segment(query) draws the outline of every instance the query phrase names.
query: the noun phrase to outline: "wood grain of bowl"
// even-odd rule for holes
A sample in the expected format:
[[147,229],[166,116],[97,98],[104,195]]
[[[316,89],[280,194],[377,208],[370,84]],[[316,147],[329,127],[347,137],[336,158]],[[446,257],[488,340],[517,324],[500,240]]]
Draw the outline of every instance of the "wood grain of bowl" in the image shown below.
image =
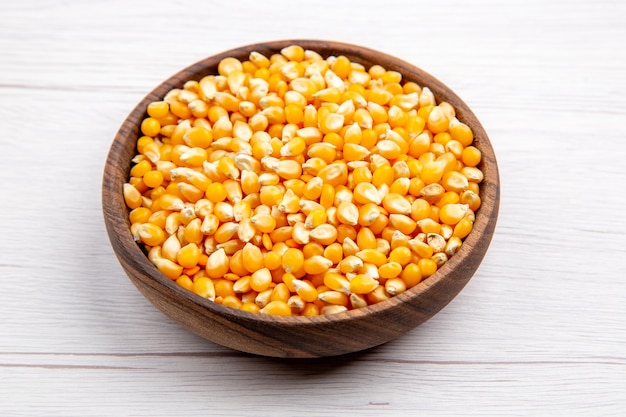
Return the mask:
[[[184,69],[162,83],[151,92],[135,107],[121,126],[112,143],[104,170],[102,190],[103,213],[108,235],[114,251],[126,274],[142,294],[165,314],[192,332],[221,345],[245,352],[272,357],[325,357],[359,351],[382,344],[406,333],[435,315],[459,293],[472,277],[483,259],[494,233],[499,207],[499,177],[496,158],[487,134],[479,121],[467,105],[452,91],[441,82],[415,66],[381,52],[358,46],[335,42],[315,40],[285,40],[243,46],[209,57]],[[150,102],[160,100],[171,88],[180,88],[187,80],[198,80],[204,76],[217,73],[217,65],[223,58],[233,56],[245,61],[251,51],[258,51],[268,56],[293,43],[315,51],[325,57],[343,55],[367,68],[375,64],[400,72],[405,81],[414,81],[431,89],[438,101],[446,101],[454,106],[458,119],[472,128],[475,136],[475,145],[482,153],[482,160],[479,166],[485,176],[480,188],[481,206],[477,212],[473,230],[466,238],[460,250],[434,274],[407,291],[379,304],[336,314],[311,317],[292,316],[288,317],[249,313],[226,307],[189,292],[159,272],[142,251],[131,235],[127,209],[122,192],[123,185],[128,179],[132,159],[136,152],[136,142],[140,134],[140,126]]]

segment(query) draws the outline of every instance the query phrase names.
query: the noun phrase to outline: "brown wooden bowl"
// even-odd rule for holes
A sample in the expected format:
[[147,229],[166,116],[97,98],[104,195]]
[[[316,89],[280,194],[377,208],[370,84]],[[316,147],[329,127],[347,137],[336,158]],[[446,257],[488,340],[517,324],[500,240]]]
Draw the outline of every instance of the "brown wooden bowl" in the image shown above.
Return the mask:
[[[123,123],[113,141],[104,170],[102,196],[105,224],[114,251],[127,275],[142,294],[165,314],[189,330],[211,341],[241,351],[273,357],[323,357],[359,351],[385,343],[413,329],[436,314],[458,294],[474,274],[488,249],[496,224],[499,205],[499,175],[495,155],[485,130],[467,105],[453,92],[441,82],[420,69],[399,59],[371,49],[342,43],[314,40],[285,40],[244,46],[209,57],[186,68],[160,84],[138,104]],[[477,212],[473,231],[468,235],[459,251],[434,274],[407,291],[379,304],[332,315],[309,317],[284,317],[250,313],[223,306],[191,293],[160,273],[142,251],[131,235],[127,209],[122,194],[123,184],[127,181],[142,119],[146,117],[146,108],[150,102],[162,99],[171,88],[181,88],[187,80],[198,80],[204,76],[217,73],[217,65],[224,57],[233,56],[245,61],[251,51],[258,51],[268,56],[291,44],[298,44],[305,48],[316,51],[323,56],[344,55],[368,68],[376,63],[401,73],[405,81],[413,81],[432,90],[438,102],[444,100],[455,106],[457,118],[471,127],[475,136],[475,145],[482,153],[482,161],[479,167],[485,175],[479,191],[483,204]]]

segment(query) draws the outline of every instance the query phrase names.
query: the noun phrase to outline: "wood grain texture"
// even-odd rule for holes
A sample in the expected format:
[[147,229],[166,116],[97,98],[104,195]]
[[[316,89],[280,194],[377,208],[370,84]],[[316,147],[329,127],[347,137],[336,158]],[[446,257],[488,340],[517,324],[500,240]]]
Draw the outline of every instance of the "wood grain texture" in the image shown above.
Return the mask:
[[[626,408],[626,325],[624,189],[626,99],[621,87],[626,84],[625,3],[618,1],[442,1],[409,6],[403,1],[364,2],[359,10],[344,2],[243,1],[202,4],[186,1],[50,2],[27,0],[0,4],[0,121],[9,128],[0,138],[0,223],[3,229],[0,250],[0,410],[10,416],[62,416],[339,415],[521,416],[544,415],[621,416]],[[129,282],[112,252],[102,220],[100,190],[104,160],[120,123],[145,94],[179,69],[212,54],[254,42],[293,38],[327,38],[367,46],[399,57],[431,73],[451,87],[476,113],[489,135],[498,158],[502,187],[500,215],[491,246],[477,273],[457,298],[435,317],[399,339],[363,353],[319,361],[283,361],[251,357],[211,343],[183,329],[155,309]]]

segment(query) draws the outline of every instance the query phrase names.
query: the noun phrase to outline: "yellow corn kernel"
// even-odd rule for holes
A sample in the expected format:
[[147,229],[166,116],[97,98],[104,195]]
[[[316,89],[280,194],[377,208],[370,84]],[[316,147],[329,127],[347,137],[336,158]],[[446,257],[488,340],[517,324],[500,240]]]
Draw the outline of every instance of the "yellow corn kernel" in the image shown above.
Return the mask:
[[309,175],[314,176],[318,176],[322,169],[326,168],[328,164],[322,159],[317,157],[315,158],[310,158],[303,163],[302,162],[302,167],[303,173]]
[[473,182],[469,182],[468,186],[468,190],[469,190],[475,193],[475,194],[479,194],[479,187],[478,183]]
[[310,158],[319,158],[328,164],[329,164],[335,160],[337,153],[336,146],[330,143],[321,142],[310,145],[307,151],[307,156]]
[[407,215],[411,213],[411,203],[405,198],[401,195],[394,193],[389,193],[383,198],[382,203],[383,207],[391,214],[407,214]]
[[209,277],[215,279],[223,277],[227,273],[229,269],[229,259],[224,250],[225,249],[218,249],[209,256],[205,268],[206,272]]
[[357,225],[359,217],[359,210],[357,206],[351,202],[343,201],[338,205],[337,210],[337,219],[342,223],[350,225]]
[[339,103],[342,97],[341,92],[338,88],[334,87],[329,87],[317,91],[313,95],[314,98],[323,102]]
[[353,196],[355,201],[361,204],[365,204],[372,203],[377,205],[381,205],[382,199],[379,191],[374,184],[367,182],[362,182],[357,184],[354,188]]
[[137,177],[141,178],[142,177],[148,172],[152,169],[152,165],[149,160],[144,159],[133,166],[130,171],[130,176],[133,177]]
[[439,217],[440,221],[444,223],[452,226],[457,224],[461,219],[463,219],[468,211],[468,205],[464,204],[446,204],[440,208],[439,213]]
[[183,267],[168,259],[162,258],[156,258],[152,260],[154,264],[159,270],[159,271],[169,278],[175,280],[180,277],[182,273]]
[[286,241],[292,238],[293,234],[293,226],[283,226],[276,229],[269,234],[271,239],[275,244]]
[[390,252],[391,248],[390,242],[386,240],[381,238],[377,238],[376,241],[376,250],[386,255]]
[[225,190],[227,199],[233,203],[237,203],[239,201],[243,198],[243,193],[241,187],[241,185],[239,181],[232,179],[224,181],[223,185]]
[[376,304],[390,299],[391,296],[388,294],[384,286],[378,286],[371,292],[365,295],[365,298],[369,304]]
[[259,177],[256,172],[247,170],[243,170],[241,173],[241,184],[242,192],[247,195],[258,193],[260,190]]
[[349,161],[363,161],[371,152],[365,147],[357,144],[351,143],[345,143],[343,147],[343,156],[344,160]]
[[347,165],[343,163],[334,162],[326,166],[320,170],[317,174],[323,181],[325,185],[326,184],[336,187],[340,185],[345,185],[347,181],[348,177],[348,172]]
[[365,263],[370,263],[375,265],[379,267],[387,262],[387,257],[383,254],[379,252],[375,249],[362,249],[356,253],[356,256],[361,259]]
[[243,69],[242,63],[236,58],[232,57],[228,57],[223,59],[219,62],[217,70],[219,74],[223,76],[227,76],[234,71],[242,71]]
[[282,198],[278,206],[279,212],[284,213],[297,213],[300,209],[299,203],[300,199],[298,197],[291,189],[287,189]]
[[348,296],[344,292],[336,291],[326,291],[318,294],[318,299],[324,302],[329,304],[336,305],[347,306],[349,300]]
[[250,276],[246,275],[238,279],[233,283],[233,287],[232,288],[234,293],[247,293],[251,291],[250,282]]
[[163,229],[151,223],[144,223],[138,225],[137,233],[141,242],[149,246],[156,246],[160,245],[164,242],[165,238],[165,234]]
[[335,191],[335,187],[330,184],[323,184],[321,192],[319,199],[319,204],[327,209],[333,205],[334,201]]
[[294,248],[290,248],[285,251],[282,257],[282,266],[286,273],[291,273],[300,270],[303,266],[305,258],[303,253],[301,250]]
[[482,156],[480,150],[473,146],[468,146],[462,150],[461,158],[462,162],[467,166],[473,167],[477,166],[480,162]]
[[322,256],[316,255],[309,258],[305,259],[303,265],[304,271],[308,274],[321,274],[327,271],[333,265],[331,261]]
[[370,183],[373,177],[370,169],[366,166],[359,166],[353,170],[352,177],[353,175],[353,181],[355,186],[362,183]]
[[359,225],[364,226],[370,226],[376,222],[379,218],[381,214],[380,207],[376,204],[372,203],[368,203],[362,205],[359,209],[359,217],[358,221]]
[[416,229],[417,225],[415,221],[410,217],[405,215],[397,214],[390,214],[389,219],[391,225],[396,229],[407,235],[411,234]]
[[245,302],[241,305],[240,310],[245,311],[252,313],[259,313],[260,311],[260,307],[254,303],[252,302]]
[[430,131],[436,134],[441,132],[445,132],[448,128],[450,123],[448,116],[445,112],[440,106],[435,106],[429,114],[427,121],[427,126]]
[[126,205],[131,209],[135,209],[141,206],[143,201],[141,193],[137,189],[136,187],[126,182],[123,186],[123,194]]
[[265,307],[270,301],[271,296],[272,288],[269,288],[264,291],[258,293],[252,290],[250,294],[257,294],[254,298],[254,303],[261,308]]
[[161,171],[155,170],[150,170],[143,175],[143,181],[145,185],[151,188],[155,188],[159,186],[163,183],[164,179],[163,173]]
[[235,295],[234,286],[234,282],[226,279],[218,279],[213,281],[216,297],[220,297],[224,298]]
[[196,294],[204,298],[214,301],[216,296],[213,282],[210,278],[206,277],[200,277],[193,281],[193,286],[192,291]]
[[364,249],[376,249],[377,246],[375,234],[367,227],[361,227],[358,232],[356,238],[356,242],[359,248]]
[[459,198],[459,202],[468,205],[469,210],[475,211],[479,208],[481,204],[481,200],[478,194],[468,189],[468,190],[463,191]]
[[169,112],[169,104],[164,101],[154,101],[149,104],[147,108],[147,112],[150,117],[158,119],[166,116]]
[[[422,233],[439,233],[441,228],[441,224],[429,217],[416,221],[417,225]],[[432,207],[431,210],[432,212]]]
[[185,183],[181,182],[182,183],[176,183],[181,195],[188,201],[194,203],[196,202],[205,196],[205,192],[190,184]]
[[472,143],[474,138],[473,133],[469,127],[465,124],[461,122],[455,121],[449,122],[449,132],[453,139],[458,141],[465,147],[469,147]]
[[320,313],[323,315],[329,315],[341,313],[347,311],[348,309],[346,306],[329,304],[330,305],[325,305],[321,307]]
[[281,177],[285,179],[298,179],[302,174],[302,168],[301,164],[294,160],[280,160],[276,169],[276,173]]
[[224,157],[219,160],[217,167],[218,171],[228,178],[236,180],[239,178],[240,172],[236,165],[234,160],[229,157]]
[[380,277],[386,279],[390,279],[398,277],[402,273],[403,269],[401,264],[397,262],[389,262],[379,266],[378,270]]
[[433,254],[433,249],[425,242],[421,241],[417,239],[410,239],[408,243],[409,248],[415,253],[422,258],[430,258]]
[[407,289],[413,287],[418,284],[422,280],[423,276],[422,272],[418,265],[414,263],[409,263],[411,264],[406,265],[400,276],[405,285]]
[[189,291],[193,291],[193,283],[192,279],[188,276],[186,275],[182,275],[176,279],[176,283],[182,287]]
[[425,200],[421,198],[418,198],[412,203],[411,208],[411,218],[416,221],[418,221],[426,218],[430,215],[431,208],[430,204]]
[[385,227],[387,227],[389,221],[388,216],[383,213],[381,211],[377,218],[370,224],[367,226],[376,234],[380,234]]
[[376,168],[374,170],[372,174],[372,183],[375,187],[379,187],[383,185],[391,186],[394,180],[394,175],[393,168],[387,163]]
[[389,188],[389,193],[393,193],[405,196],[408,194],[410,186],[410,180],[407,173],[407,177],[399,177],[396,175],[397,178],[392,184]]
[[148,117],[142,121],[141,126],[141,132],[145,135],[150,137],[154,137],[158,135],[160,131],[161,127],[160,123],[157,119],[152,117]]
[[232,308],[239,309],[241,308],[243,304],[241,300],[237,297],[233,295],[229,295],[224,297],[216,296],[216,302],[221,299],[221,304],[228,307]]
[[146,223],[152,214],[152,212],[149,208],[143,207],[138,207],[134,209],[129,213],[129,219],[131,224],[136,223]]
[[388,257],[389,262],[396,262],[403,266],[403,267],[410,263],[412,256],[411,251],[408,247],[404,246],[400,246],[392,250]]
[[315,209],[310,212],[306,218],[304,222],[304,226],[308,229],[313,229],[322,224],[326,223],[327,217],[326,211],[320,207],[319,209]]
[[207,199],[213,203],[217,203],[225,200],[227,195],[226,190],[223,184],[219,182],[212,182],[207,188],[205,194]]
[[337,229],[330,224],[322,224],[311,230],[310,234],[310,238],[314,241],[319,243],[323,245],[329,245],[336,241],[337,237]]
[[289,157],[294,156],[300,155],[304,152],[306,148],[306,144],[303,138],[299,137],[295,137],[288,142],[280,149],[280,155]]
[[391,140],[386,139],[378,142],[377,146],[376,144],[377,153],[387,159],[397,159],[402,153],[400,146],[395,142]]
[[181,248],[178,252],[176,256],[176,260],[178,264],[185,268],[191,268],[196,266],[200,258],[201,253],[199,248],[196,243],[189,243]]
[[460,197],[458,193],[451,191],[446,191],[441,198],[434,205],[440,209],[445,205],[450,204],[458,204],[460,201]]
[[297,295],[291,295],[287,300],[287,304],[291,309],[292,313],[297,314],[301,313],[304,310],[306,302],[299,296]]
[[206,148],[210,146],[213,141],[213,132],[203,127],[192,127],[184,133],[183,138],[184,141],[187,146],[192,147]]
[[251,221],[249,217],[241,219],[239,223],[239,227],[237,231],[237,236],[241,242],[247,243],[251,241],[256,235],[256,229]]
[[290,291],[285,283],[278,283],[272,290],[271,296],[270,297],[270,301],[281,301],[286,303],[289,299],[291,295]]
[[213,236],[217,243],[223,243],[233,238],[237,232],[239,227],[238,223],[232,222],[227,222],[222,224],[221,224],[215,232]]
[[421,272],[423,277],[428,277],[434,274],[437,270],[437,264],[431,259],[420,259],[418,262],[418,266]]
[[298,280],[296,279],[292,281],[292,284],[298,296],[299,296],[306,302],[312,302],[318,300],[318,290],[313,286],[311,282],[306,280]]
[[385,289],[389,295],[394,296],[402,293],[406,291],[407,287],[404,281],[400,278],[395,277],[395,278],[388,279],[385,283]]
[[[236,249],[230,257],[229,262],[229,267],[230,271],[234,274],[236,280],[243,276],[247,275],[249,273],[245,267],[245,262],[243,256],[243,250],[239,248],[240,242]],[[201,261],[198,262],[201,263]]]
[[311,302],[307,302],[304,307],[300,313],[300,315],[305,316],[316,316],[320,315],[320,311],[319,307],[315,304]]
[[291,308],[289,306],[285,301],[275,300],[276,301],[271,301],[266,304],[263,308],[261,308],[259,312],[263,314],[267,314],[281,316],[291,316],[292,314]]
[[283,198],[283,191],[278,187],[274,185],[267,185],[261,186],[260,193],[260,200],[263,205],[270,207],[278,204]]
[[251,221],[257,230],[263,233],[269,233],[273,231],[276,227],[276,221],[270,214],[264,213],[260,213],[251,217]]
[[243,266],[248,272],[252,273],[264,267],[264,258],[262,252],[260,248],[253,244],[248,242],[244,246],[242,250]]
[[327,272],[324,276],[323,281],[325,286],[331,289],[331,290],[340,292],[346,294],[350,294],[350,282],[344,275],[334,272]]
[[260,292],[267,290],[269,288],[272,281],[272,276],[270,272],[267,268],[262,268],[258,270],[253,272],[250,278],[250,286],[253,291]]
[[470,233],[473,227],[473,224],[468,218],[464,218],[457,223],[454,228],[453,235],[454,236],[463,239]]
[[377,280],[370,276],[365,274],[357,274],[350,282],[350,292],[357,294],[368,294],[372,292],[379,284]]

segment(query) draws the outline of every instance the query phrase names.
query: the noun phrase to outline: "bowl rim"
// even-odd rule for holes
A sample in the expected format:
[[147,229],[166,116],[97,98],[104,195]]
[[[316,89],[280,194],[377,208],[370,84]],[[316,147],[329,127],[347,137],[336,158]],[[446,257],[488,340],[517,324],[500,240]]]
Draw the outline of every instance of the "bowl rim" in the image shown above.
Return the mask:
[[[105,223],[110,240],[119,261],[150,278],[153,285],[162,286],[164,290],[186,299],[226,319],[237,321],[243,320],[292,326],[314,326],[325,323],[346,322],[367,316],[381,314],[421,297],[431,289],[454,277],[453,273],[469,256],[480,256],[478,263],[482,261],[494,232],[499,210],[499,191],[500,183],[497,163],[492,145],[483,126],[466,103],[449,87],[422,69],[397,57],[367,47],[341,42],[310,39],[285,39],[250,44],[211,55],[184,68],[157,85],[134,107],[125,119],[116,134],[106,159],[102,185],[102,204]],[[254,50],[263,53],[278,52],[284,47],[294,44],[318,52],[325,58],[332,55],[346,54],[354,62],[368,62],[375,59],[385,61],[385,68],[402,72],[403,81],[416,81],[420,86],[430,88],[438,102],[453,100],[458,119],[471,126],[483,158],[483,171],[485,179],[481,185],[482,205],[477,211],[473,229],[465,239],[459,251],[432,275],[423,279],[420,283],[402,293],[382,302],[334,314],[313,316],[279,316],[246,312],[213,302],[185,289],[161,273],[151,262],[132,236],[127,214],[123,225],[116,221],[116,213],[128,213],[122,194],[123,182],[115,183],[115,173],[121,171],[127,179],[132,162],[115,160],[120,156],[113,150],[118,146],[123,147],[129,136],[134,134],[133,143],[138,139],[138,127],[145,115],[148,103],[162,99],[166,92],[173,88],[181,88],[193,73],[199,81],[201,73],[209,74],[221,59],[231,56],[241,57]],[[484,246],[481,254],[473,251],[480,239]],[[486,180],[493,189],[482,198]],[[319,50],[334,51],[338,54],[320,53]],[[111,199],[108,193],[117,193],[118,197]],[[484,164],[485,158],[489,159],[489,165]],[[439,308],[443,308],[456,294],[450,300]],[[422,83],[425,78],[429,83]]]

